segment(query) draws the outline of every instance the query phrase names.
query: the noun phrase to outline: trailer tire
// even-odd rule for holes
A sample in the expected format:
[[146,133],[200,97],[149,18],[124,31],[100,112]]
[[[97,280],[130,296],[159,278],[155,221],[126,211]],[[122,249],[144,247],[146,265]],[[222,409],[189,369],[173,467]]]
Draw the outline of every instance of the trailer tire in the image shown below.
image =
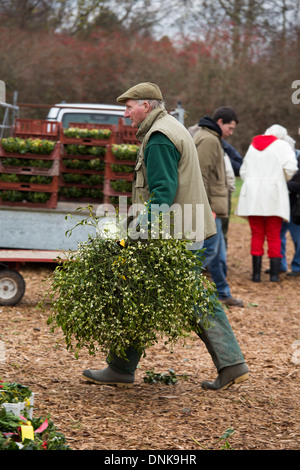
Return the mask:
[[10,269],[2,269],[0,272],[0,305],[5,306],[9,306],[16,305],[21,300],[24,295],[25,291],[25,282],[21,274],[14,270]]

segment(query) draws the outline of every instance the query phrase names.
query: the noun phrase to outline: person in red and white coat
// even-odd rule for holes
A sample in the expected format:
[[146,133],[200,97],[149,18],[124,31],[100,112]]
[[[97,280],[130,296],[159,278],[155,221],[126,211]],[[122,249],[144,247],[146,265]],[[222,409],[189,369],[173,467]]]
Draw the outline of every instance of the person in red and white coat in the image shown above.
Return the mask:
[[280,233],[283,220],[288,221],[290,217],[290,204],[287,183],[297,171],[297,163],[294,150],[290,144],[287,130],[282,126],[275,124],[266,130],[264,134],[254,137],[250,146],[244,158],[240,171],[240,176],[243,181],[236,212],[237,216],[247,217],[251,230],[251,250],[253,270],[252,278],[253,282],[259,282],[260,278],[262,257],[264,253],[264,241],[267,240],[268,248],[268,256],[270,260],[270,281],[278,282],[281,258],[281,244]]

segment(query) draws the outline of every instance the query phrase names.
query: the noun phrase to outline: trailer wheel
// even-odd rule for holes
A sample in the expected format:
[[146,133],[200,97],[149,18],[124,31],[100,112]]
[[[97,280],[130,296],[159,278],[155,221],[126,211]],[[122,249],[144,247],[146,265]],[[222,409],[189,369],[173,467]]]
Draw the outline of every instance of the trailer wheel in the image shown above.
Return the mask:
[[22,298],[25,292],[25,282],[21,274],[14,270],[8,269],[0,270],[0,305],[5,306],[12,305],[16,305]]

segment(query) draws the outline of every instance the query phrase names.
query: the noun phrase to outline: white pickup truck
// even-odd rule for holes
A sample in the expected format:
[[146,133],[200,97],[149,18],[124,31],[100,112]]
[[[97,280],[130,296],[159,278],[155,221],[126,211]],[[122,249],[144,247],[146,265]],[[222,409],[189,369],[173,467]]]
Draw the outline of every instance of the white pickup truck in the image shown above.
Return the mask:
[[[120,118],[124,118],[125,107],[117,105],[97,104],[60,103],[55,105],[50,109],[46,119],[49,121],[61,122],[64,128],[68,128],[70,123],[86,123],[110,125],[116,125],[117,127]],[[131,124],[128,117],[125,121],[126,126]]]

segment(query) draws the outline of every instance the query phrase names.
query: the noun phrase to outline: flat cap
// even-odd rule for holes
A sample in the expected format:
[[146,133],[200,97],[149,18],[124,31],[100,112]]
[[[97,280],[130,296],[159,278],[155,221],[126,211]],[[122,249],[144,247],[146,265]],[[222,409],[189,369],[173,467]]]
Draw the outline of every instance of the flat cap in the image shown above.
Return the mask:
[[154,100],[163,101],[162,93],[160,89],[157,85],[150,82],[144,82],[136,85],[129,89],[124,93],[117,98],[117,103],[126,103],[126,101],[130,99],[137,100]]

